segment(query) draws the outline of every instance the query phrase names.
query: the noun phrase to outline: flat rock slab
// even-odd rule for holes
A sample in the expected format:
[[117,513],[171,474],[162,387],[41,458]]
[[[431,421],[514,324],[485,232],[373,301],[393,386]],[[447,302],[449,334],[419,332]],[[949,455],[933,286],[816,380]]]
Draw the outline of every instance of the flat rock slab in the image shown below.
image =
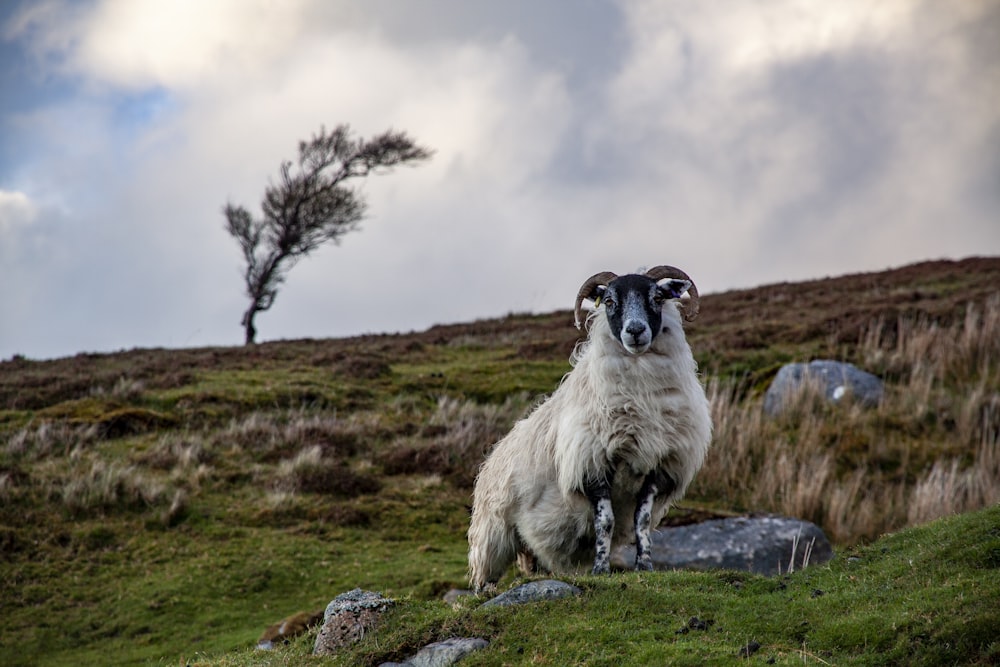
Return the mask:
[[490,644],[487,640],[479,638],[452,638],[441,642],[437,642],[427,645],[411,658],[401,663],[390,662],[382,663],[379,667],[447,667],[457,662],[470,653],[486,648]]
[[541,580],[527,583],[505,592],[483,603],[479,608],[509,606],[541,601],[552,600],[575,596],[581,593],[580,589],[567,583],[555,580]]
[[[791,566],[796,570],[802,569],[807,547],[809,551],[808,565],[824,564],[834,556],[829,541],[821,529],[813,523],[785,517],[767,516],[762,517],[739,517],[705,521],[697,524],[656,530],[651,533],[651,552],[654,568],[658,570],[688,569],[693,570],[727,569],[745,571],[771,576],[787,572]],[[630,546],[617,549],[612,556],[612,565],[624,569],[634,568],[635,548]]]
[[815,360],[808,363],[791,363],[781,367],[765,393],[763,409],[767,415],[775,416],[782,412],[789,396],[807,381],[817,383],[829,401],[836,402],[847,396],[867,407],[875,407],[881,402],[885,386],[880,378],[849,363],[830,360]]

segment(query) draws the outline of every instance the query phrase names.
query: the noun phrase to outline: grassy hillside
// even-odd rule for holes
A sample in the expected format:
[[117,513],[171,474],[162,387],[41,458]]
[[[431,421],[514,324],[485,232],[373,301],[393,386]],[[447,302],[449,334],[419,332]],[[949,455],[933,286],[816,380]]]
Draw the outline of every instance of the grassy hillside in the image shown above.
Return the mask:
[[570,580],[584,591],[578,598],[512,608],[479,611],[472,599],[455,611],[436,601],[403,600],[387,615],[383,631],[333,659],[311,658],[312,637],[305,637],[271,656],[247,649],[205,659],[198,664],[234,667],[254,665],[371,664],[408,658],[421,646],[453,636],[487,637],[491,646],[462,660],[462,665],[539,664],[564,665],[691,665],[752,663],[799,665],[990,665],[1000,660],[1000,619],[996,608],[1000,595],[1000,506],[895,533],[870,546],[846,550],[828,566],[808,568],[776,579],[734,572],[621,573],[610,577],[578,577]]
[[[671,646],[698,657],[735,656],[734,642],[759,641],[759,656],[840,664],[904,664],[926,656],[993,664],[1000,659],[996,638],[998,518],[995,508],[873,542],[882,534],[1000,503],[1000,257],[931,263],[891,271],[708,295],[688,333],[712,399],[717,436],[708,460],[677,519],[713,512],[776,511],[820,522],[845,554],[860,554],[779,582],[729,574],[666,573],[579,580],[585,596],[563,606],[546,642],[532,640],[541,609],[512,615],[451,612],[435,601],[444,590],[464,585],[464,539],[472,479],[485,451],[539,395],[549,392],[568,369],[566,360],[578,337],[569,311],[437,327],[416,334],[276,342],[245,348],[129,351],[41,361],[16,358],[0,363],[0,646],[5,664],[127,664],[211,659],[211,664],[250,664],[261,657],[224,651],[251,644],[267,625],[300,609],[318,609],[340,592],[359,586],[407,600],[396,613],[400,634],[359,649],[356,659],[384,659],[427,637],[466,629],[504,640],[470,663],[601,664],[600,646],[616,647],[639,664]],[[805,391],[795,411],[776,421],[760,417],[760,394],[781,363],[817,357],[849,360],[887,379],[887,401],[877,410],[825,406]],[[692,615],[716,619],[710,632],[674,636],[679,625]],[[308,664],[302,644],[271,658],[281,664]],[[589,626],[601,635],[598,644],[579,636]],[[653,624],[646,620],[652,607],[665,609]]]

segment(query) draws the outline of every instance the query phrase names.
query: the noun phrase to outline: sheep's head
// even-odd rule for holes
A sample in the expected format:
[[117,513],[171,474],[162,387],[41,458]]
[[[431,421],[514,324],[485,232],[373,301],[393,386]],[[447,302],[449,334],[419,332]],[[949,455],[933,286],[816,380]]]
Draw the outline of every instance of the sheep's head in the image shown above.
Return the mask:
[[699,298],[697,288],[687,274],[677,268],[663,265],[655,267],[642,274],[631,274],[620,276],[610,272],[601,272],[588,279],[578,291],[575,308],[575,321],[578,328],[582,326],[582,305],[584,300],[593,300],[597,306],[602,304],[611,330],[630,354],[640,354],[648,350],[661,326],[663,307],[666,300],[679,299],[686,291],[691,298],[683,305],[684,317],[688,322],[696,318],[699,307]]

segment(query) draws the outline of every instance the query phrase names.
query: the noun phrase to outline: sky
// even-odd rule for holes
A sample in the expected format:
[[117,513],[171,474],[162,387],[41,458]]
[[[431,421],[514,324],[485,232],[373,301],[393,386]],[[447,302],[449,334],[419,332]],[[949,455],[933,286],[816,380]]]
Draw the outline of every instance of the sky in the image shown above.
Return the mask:
[[435,324],[571,308],[578,287],[590,274],[670,263],[687,271],[703,293],[885,269],[931,259],[1000,254],[1000,0],[837,0],[510,0],[495,3],[458,0],[0,0],[0,358],[42,359],[136,348],[241,345],[245,297],[239,246],[226,232],[222,208],[229,202],[259,213],[264,190],[309,136],[344,123],[361,139],[399,129],[436,153],[430,161],[356,181],[370,207],[360,228],[291,268],[272,308],[256,319],[259,341],[422,330]]

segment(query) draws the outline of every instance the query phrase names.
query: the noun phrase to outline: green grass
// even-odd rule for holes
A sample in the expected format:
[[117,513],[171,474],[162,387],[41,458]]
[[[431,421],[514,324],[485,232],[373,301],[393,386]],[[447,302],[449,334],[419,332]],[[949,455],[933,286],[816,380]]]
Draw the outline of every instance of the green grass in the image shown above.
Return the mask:
[[[206,497],[181,526],[167,530],[135,521],[90,520],[78,522],[28,559],[4,566],[3,613],[5,628],[18,628],[17,634],[5,632],[0,643],[7,665],[124,665],[194,654],[199,651],[252,644],[266,626],[299,609],[318,610],[337,594],[357,586],[380,589],[397,596],[431,597],[461,580],[465,565],[464,545],[459,541],[465,519],[461,506],[428,503],[416,507],[408,495],[382,494],[369,509],[374,516],[365,528],[329,525],[319,513],[310,517],[309,507],[299,507],[298,519],[276,517],[261,506],[247,515],[218,515],[210,508],[225,506],[224,498]],[[415,526],[410,532],[400,532],[398,520]]]
[[[422,645],[451,636],[480,636],[490,640],[491,646],[464,659],[462,665],[538,664],[607,666],[736,664],[747,661],[739,653],[751,641],[759,645],[751,660],[753,664],[908,665],[995,665],[1000,656],[1000,510],[995,507],[900,532],[863,547],[841,552],[831,563],[775,578],[726,571],[705,573],[684,572],[632,573],[570,578],[584,593],[575,599],[479,611],[471,600],[454,611],[440,602],[403,598],[384,620],[383,629],[335,657],[322,660],[310,656],[312,635],[267,655],[251,649],[202,657],[197,664],[221,666],[288,664],[373,665],[410,656]],[[692,616],[708,623],[708,630],[686,629]]]

